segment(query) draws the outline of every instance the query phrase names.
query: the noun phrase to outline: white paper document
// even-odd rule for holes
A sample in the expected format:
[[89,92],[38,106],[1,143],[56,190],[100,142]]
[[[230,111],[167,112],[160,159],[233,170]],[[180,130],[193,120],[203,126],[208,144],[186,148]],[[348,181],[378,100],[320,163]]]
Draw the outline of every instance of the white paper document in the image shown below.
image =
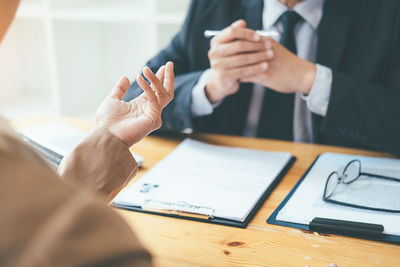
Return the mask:
[[157,201],[161,203],[169,203],[174,208],[196,207],[200,210],[209,208],[213,209],[213,216],[243,222],[267,189],[289,162],[293,156],[289,153],[283,152],[272,152],[212,145],[186,138],[176,149],[150,170],[137,182],[119,194],[114,201],[117,205],[141,207],[148,201]]
[[355,204],[363,206],[396,210],[400,210],[400,160],[396,159],[367,157],[362,156],[338,154],[334,153],[324,153],[317,160],[297,189],[283,208],[281,209],[276,218],[277,220],[308,225],[316,217],[349,221],[377,224],[384,226],[384,234],[393,235],[400,235],[400,213],[381,212],[349,207],[325,202],[323,199],[324,188],[328,177],[332,172],[336,171],[341,175],[345,166],[352,160],[357,159],[361,161],[361,172],[387,176],[399,179],[399,182],[364,176],[361,175],[359,179],[349,185],[341,184],[333,196],[336,201]]
[[62,156],[67,154],[82,141],[87,135],[87,133],[77,128],[62,122],[49,122],[19,129],[18,130],[20,133],[41,145],[53,151]]
[[[61,156],[64,156],[71,152],[75,147],[85,139],[88,133],[67,123],[56,121],[58,122],[50,122],[17,129],[18,132],[24,136],[27,137],[36,143],[56,153]],[[143,161],[143,157],[132,152],[132,154],[140,166]]]

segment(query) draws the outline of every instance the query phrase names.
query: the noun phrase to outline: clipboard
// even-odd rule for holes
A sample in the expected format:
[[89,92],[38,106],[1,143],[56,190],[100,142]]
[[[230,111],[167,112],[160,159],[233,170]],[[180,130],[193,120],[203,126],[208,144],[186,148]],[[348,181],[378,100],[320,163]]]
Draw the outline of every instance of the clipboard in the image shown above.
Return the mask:
[[[296,184],[290,192],[282,202],[271,215],[266,222],[270,224],[277,225],[309,231],[314,230],[309,226],[311,225],[283,221],[277,220],[277,216],[281,210],[288,202],[299,187],[315,164],[321,155],[319,155],[312,164],[302,177]],[[325,231],[315,231],[319,233],[339,235],[351,237],[368,240],[389,243],[400,244],[400,236],[383,234],[377,236],[371,235],[369,236],[356,234],[342,233],[344,232],[339,233],[336,229],[332,229],[329,232]],[[314,218],[317,219],[322,219],[320,218]]]
[[[123,209],[133,211],[156,215],[195,221],[227,226],[241,228],[246,228],[247,226],[267,199],[272,192],[291,168],[296,160],[296,158],[292,156],[291,158],[279,174],[264,192],[249,214],[243,222],[214,216],[212,207],[207,207],[193,206],[188,203],[164,203],[167,207],[163,210],[156,207],[158,203],[154,206],[150,205],[140,206],[123,205],[112,202],[112,206]],[[198,212],[199,209],[208,212]],[[182,209],[176,208],[180,206],[181,204]],[[190,210],[190,206],[195,208]],[[167,206],[171,205],[173,208]],[[148,201],[152,203],[152,200]]]

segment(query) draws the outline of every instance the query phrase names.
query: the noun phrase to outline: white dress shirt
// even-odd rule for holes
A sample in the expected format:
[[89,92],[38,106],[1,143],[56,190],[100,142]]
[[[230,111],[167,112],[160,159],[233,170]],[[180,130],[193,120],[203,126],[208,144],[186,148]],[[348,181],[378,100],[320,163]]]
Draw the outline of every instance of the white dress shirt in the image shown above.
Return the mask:
[[[304,96],[299,93],[295,94],[294,114],[293,131],[294,141],[299,142],[313,142],[311,112],[322,116],[326,115],[328,107],[332,82],[332,70],[328,67],[316,64],[317,68],[316,78],[308,96]],[[324,0],[305,0],[299,3],[293,8],[304,20],[295,27],[295,35],[297,47],[297,55],[302,58],[314,63],[316,59],[318,37],[317,30],[322,17],[323,7]],[[208,82],[212,69],[208,69],[202,75],[192,91],[192,101],[191,108],[192,116],[197,117],[204,116],[212,114],[214,108],[221,104],[222,101],[211,105],[205,93],[205,88]],[[245,129],[243,135],[250,136],[256,136],[258,123],[260,118],[265,89],[262,85],[255,84]],[[263,21],[263,30],[274,30],[283,33],[283,26],[280,20],[281,15],[289,9],[278,0],[264,0]]]

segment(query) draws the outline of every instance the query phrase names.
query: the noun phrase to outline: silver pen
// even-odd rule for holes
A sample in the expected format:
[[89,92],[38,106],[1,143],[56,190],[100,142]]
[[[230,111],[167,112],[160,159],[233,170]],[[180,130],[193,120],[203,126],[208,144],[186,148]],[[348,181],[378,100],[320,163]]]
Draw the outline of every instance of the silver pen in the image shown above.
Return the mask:
[[[263,37],[278,37],[281,35],[276,31],[269,31],[257,30],[256,33]],[[221,34],[221,31],[210,30],[206,30],[204,31],[204,35],[206,38],[210,38],[218,35]]]

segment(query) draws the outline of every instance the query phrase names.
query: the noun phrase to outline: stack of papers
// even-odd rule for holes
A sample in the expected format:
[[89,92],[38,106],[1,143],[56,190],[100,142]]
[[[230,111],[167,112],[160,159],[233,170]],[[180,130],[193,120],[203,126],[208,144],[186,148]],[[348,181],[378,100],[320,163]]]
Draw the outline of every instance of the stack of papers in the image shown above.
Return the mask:
[[[48,161],[57,167],[63,157],[69,153],[79,144],[85,139],[88,133],[80,129],[63,122],[50,122],[46,123],[43,123],[28,127],[16,129],[25,139],[25,140],[41,153]],[[143,162],[143,157],[137,154],[133,153],[132,154],[140,167]]]

